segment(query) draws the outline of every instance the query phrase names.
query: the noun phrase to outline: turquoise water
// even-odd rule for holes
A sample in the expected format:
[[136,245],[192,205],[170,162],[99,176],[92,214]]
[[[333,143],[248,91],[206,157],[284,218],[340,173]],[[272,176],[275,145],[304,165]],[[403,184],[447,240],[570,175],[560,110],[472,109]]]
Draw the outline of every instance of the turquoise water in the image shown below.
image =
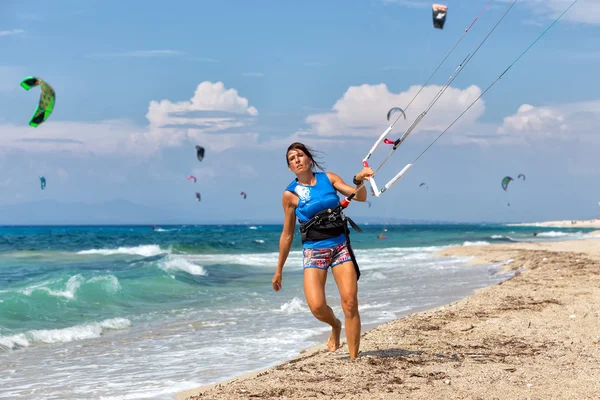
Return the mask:
[[[244,372],[273,365],[296,355],[301,349],[317,344],[328,328],[313,318],[303,297],[300,243],[297,236],[284,272],[283,291],[273,292],[270,282],[277,262],[280,226],[162,226],[153,231],[149,226],[0,227],[0,398],[102,398],[109,399],[170,398],[177,391],[226,379]],[[584,230],[488,225],[422,225],[384,226],[363,225],[364,232],[351,235],[363,276],[359,283],[360,308],[363,324],[376,324],[409,314],[416,309],[444,304],[506,278],[495,265],[464,268],[465,259],[433,257],[434,252],[446,246],[565,239],[584,239],[589,236]],[[340,318],[342,314],[334,283],[327,282],[328,300]],[[383,232],[387,238],[379,241],[376,236]]]

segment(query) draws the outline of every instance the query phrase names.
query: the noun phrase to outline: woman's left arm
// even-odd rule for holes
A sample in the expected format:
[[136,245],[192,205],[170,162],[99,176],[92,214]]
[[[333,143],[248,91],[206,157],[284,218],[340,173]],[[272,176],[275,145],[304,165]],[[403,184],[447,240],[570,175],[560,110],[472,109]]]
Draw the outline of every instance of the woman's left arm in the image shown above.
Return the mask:
[[[342,178],[338,175],[332,172],[327,172],[327,175],[330,181],[336,190],[341,193],[345,196],[351,195],[360,185],[351,186],[344,182]],[[364,168],[353,178],[357,181],[362,181],[370,176],[375,172],[370,168]],[[354,198],[354,200],[361,202],[366,201],[367,197],[367,192],[364,183],[361,188],[357,192]]]

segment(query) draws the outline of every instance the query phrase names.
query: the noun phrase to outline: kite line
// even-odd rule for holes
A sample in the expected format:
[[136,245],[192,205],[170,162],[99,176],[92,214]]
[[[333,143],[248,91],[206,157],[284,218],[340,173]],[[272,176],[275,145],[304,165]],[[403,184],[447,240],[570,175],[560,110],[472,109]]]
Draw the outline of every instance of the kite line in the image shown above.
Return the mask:
[[[377,196],[388,190],[403,177],[406,173],[448,130],[478,101],[500,80],[559,20],[580,0],[575,0],[532,42],[489,86],[443,131],[442,131],[434,141],[418,155],[412,163],[408,164],[395,176],[378,192],[374,179],[371,177],[369,180]],[[359,190],[365,185],[361,183],[352,194],[341,201],[340,208],[346,208]],[[510,9],[519,0],[513,0],[509,7],[501,19],[492,30],[496,27]],[[378,171],[389,159],[395,148],[388,156],[374,172]],[[395,123],[395,121],[386,131],[383,136],[387,135]],[[479,48],[491,33],[491,31],[477,48]],[[378,142],[382,142],[382,137],[379,137]],[[363,162],[367,167],[366,158]],[[368,156],[369,157],[373,154],[370,152]],[[420,121],[419,117],[416,119]],[[396,121],[401,117],[399,116]],[[376,142],[376,145],[380,144]]]

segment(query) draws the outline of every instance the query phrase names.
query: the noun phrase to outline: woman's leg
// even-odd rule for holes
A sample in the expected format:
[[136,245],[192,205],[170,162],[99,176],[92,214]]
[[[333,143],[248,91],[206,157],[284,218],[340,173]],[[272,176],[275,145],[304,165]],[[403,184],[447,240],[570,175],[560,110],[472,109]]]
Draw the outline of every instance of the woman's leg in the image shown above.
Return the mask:
[[350,359],[355,359],[358,355],[359,351],[361,328],[361,322],[358,310],[358,300],[357,295],[358,289],[356,272],[352,261],[347,261],[333,267],[332,272],[339,290],[341,299],[341,303],[345,317],[345,324],[346,334],[350,356]]
[[327,278],[327,270],[316,268],[304,268],[304,291],[308,305],[313,315],[319,320],[328,324],[332,327],[332,332],[327,344],[330,352],[337,350],[340,346],[340,336],[342,325],[340,320],[336,318],[331,308],[327,305],[325,293],[325,285]]

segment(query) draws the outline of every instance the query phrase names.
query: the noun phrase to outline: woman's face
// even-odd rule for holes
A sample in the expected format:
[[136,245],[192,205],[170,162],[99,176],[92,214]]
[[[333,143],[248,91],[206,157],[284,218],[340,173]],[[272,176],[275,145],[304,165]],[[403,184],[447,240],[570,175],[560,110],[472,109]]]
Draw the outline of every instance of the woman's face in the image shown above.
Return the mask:
[[311,170],[312,166],[312,160],[301,150],[297,149],[293,149],[288,152],[287,157],[289,167],[291,171],[297,174],[304,171]]

